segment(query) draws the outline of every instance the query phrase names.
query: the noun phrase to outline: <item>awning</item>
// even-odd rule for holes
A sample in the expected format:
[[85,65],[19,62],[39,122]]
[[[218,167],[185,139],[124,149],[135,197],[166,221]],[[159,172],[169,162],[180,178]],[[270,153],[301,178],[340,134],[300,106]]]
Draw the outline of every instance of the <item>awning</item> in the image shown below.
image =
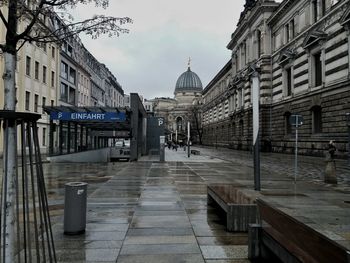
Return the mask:
[[89,128],[93,130],[106,131],[115,131],[130,130],[131,112],[129,108],[123,107],[88,107],[66,106],[43,106],[44,111],[50,115],[50,120],[55,120],[74,123]]

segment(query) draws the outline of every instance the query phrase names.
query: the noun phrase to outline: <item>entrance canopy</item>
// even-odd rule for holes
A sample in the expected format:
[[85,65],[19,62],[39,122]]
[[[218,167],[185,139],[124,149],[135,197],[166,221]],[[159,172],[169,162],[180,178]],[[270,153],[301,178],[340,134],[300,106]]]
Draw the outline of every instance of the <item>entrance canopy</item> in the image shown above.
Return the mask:
[[128,108],[97,107],[87,107],[65,106],[44,106],[44,111],[48,113],[51,121],[56,120],[64,122],[69,122],[78,124],[83,126],[92,130],[107,131],[115,131],[130,130],[131,112]]

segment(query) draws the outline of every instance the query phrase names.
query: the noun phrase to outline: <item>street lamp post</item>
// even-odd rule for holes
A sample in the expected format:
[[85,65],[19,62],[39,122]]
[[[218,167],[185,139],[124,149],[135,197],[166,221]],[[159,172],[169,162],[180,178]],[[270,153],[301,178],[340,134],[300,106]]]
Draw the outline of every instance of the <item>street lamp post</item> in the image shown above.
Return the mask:
[[259,73],[255,70],[251,76],[252,82],[252,96],[253,118],[253,135],[254,157],[254,187],[256,191],[260,191],[261,189],[260,178],[260,154],[259,133],[259,102],[260,84]]
[[188,122],[187,125],[187,145],[188,147],[187,146],[188,153],[187,151],[188,157],[189,159],[190,157],[190,122]]
[[350,113],[346,113],[346,118],[348,130],[348,166],[350,166]]

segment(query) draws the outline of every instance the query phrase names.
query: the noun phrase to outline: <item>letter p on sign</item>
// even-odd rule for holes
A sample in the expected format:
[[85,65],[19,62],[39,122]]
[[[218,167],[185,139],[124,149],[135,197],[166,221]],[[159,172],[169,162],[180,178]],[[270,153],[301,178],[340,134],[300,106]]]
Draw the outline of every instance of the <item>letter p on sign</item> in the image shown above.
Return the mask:
[[163,125],[164,121],[162,118],[158,118],[158,124],[159,126]]

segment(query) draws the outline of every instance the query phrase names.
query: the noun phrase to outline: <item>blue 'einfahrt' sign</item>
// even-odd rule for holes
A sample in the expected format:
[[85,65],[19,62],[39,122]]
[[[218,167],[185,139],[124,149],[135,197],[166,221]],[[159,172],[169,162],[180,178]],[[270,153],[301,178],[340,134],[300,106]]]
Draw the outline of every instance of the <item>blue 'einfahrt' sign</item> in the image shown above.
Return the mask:
[[126,116],[124,112],[107,112],[103,113],[89,112],[51,112],[50,115],[50,119],[52,120],[73,121],[93,121],[106,122],[110,122],[117,121],[122,122],[126,120]]

